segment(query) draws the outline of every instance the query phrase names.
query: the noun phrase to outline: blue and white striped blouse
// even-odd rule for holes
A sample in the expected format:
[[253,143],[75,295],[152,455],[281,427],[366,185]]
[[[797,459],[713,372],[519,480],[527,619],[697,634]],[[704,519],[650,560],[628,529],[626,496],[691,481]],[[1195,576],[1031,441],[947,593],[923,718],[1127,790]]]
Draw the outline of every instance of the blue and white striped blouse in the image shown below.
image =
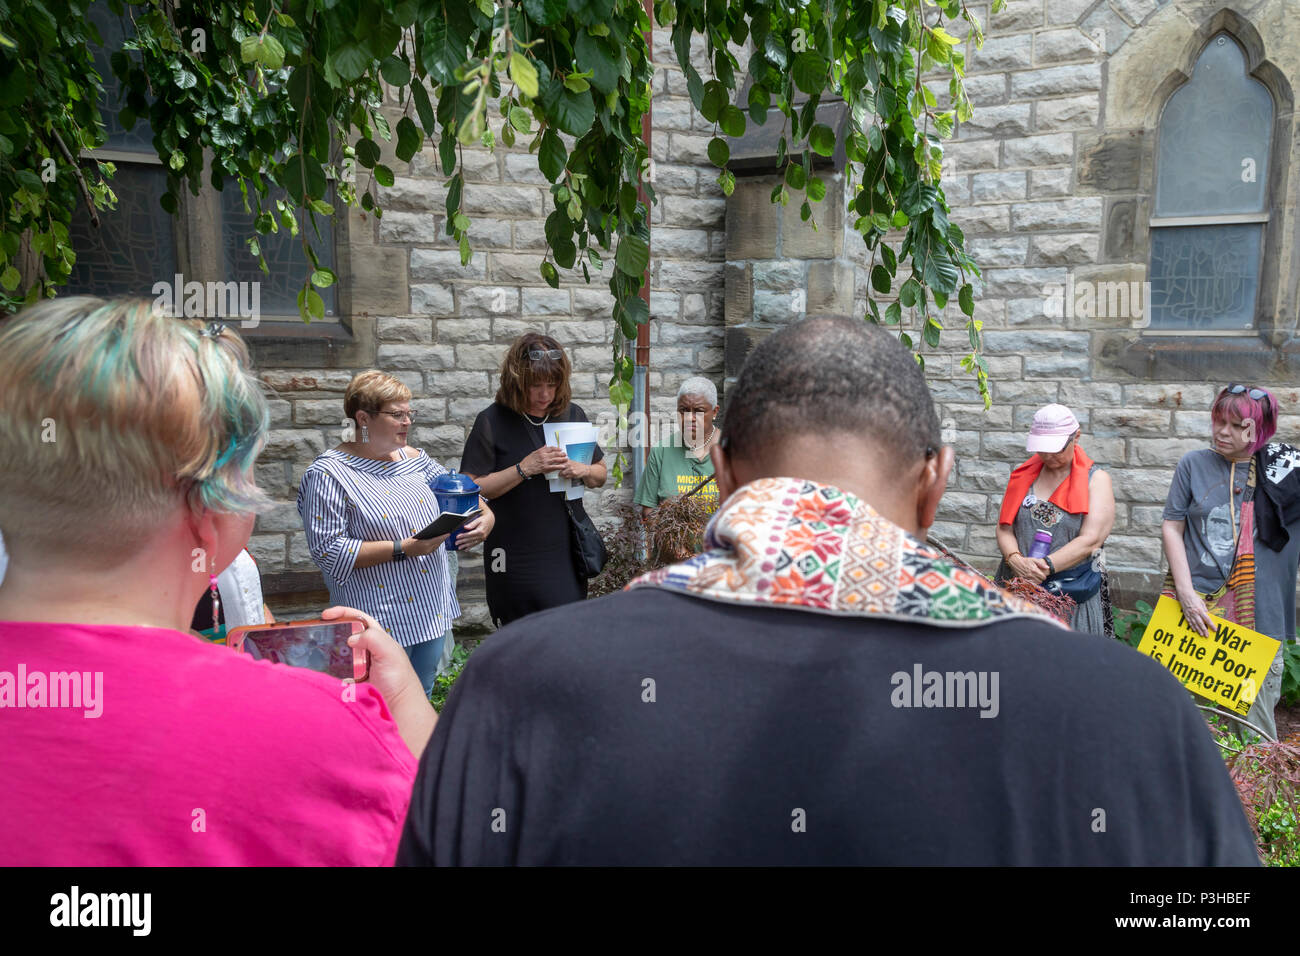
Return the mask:
[[296,501],[311,555],[327,582],[332,602],[353,607],[371,614],[405,648],[440,637],[460,613],[443,546],[431,553],[356,569],[355,562],[361,546],[366,541],[404,539],[430,524],[441,512],[428,482],[447,471],[423,452],[402,461],[377,461],[331,449],[317,457],[304,474]]

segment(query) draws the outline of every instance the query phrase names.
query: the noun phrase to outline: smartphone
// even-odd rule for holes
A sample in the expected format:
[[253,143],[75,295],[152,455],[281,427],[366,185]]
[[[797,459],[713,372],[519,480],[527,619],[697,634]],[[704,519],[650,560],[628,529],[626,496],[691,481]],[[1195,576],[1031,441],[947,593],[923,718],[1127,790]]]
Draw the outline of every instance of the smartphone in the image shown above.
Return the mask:
[[232,649],[246,653],[255,658],[318,671],[340,679],[360,682],[368,680],[370,664],[370,652],[352,648],[347,642],[352,635],[365,629],[365,623],[354,620],[325,621],[317,619],[238,627],[228,631],[226,642]]

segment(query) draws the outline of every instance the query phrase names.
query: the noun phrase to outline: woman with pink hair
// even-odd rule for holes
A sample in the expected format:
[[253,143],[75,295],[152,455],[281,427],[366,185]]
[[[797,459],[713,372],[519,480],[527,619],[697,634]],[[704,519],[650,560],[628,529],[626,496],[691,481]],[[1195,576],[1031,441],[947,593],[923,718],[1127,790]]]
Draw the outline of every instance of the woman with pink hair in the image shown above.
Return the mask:
[[[1211,630],[1210,612],[1282,642],[1294,640],[1297,567],[1300,560],[1300,449],[1273,441],[1279,414],[1276,398],[1264,388],[1235,384],[1224,387],[1211,406],[1212,447],[1186,453],[1177,465],[1163,514],[1162,537],[1169,564],[1166,592],[1177,599],[1190,626],[1202,635]],[[1279,697],[1284,658],[1280,648],[1246,719],[1276,738],[1273,709]]]

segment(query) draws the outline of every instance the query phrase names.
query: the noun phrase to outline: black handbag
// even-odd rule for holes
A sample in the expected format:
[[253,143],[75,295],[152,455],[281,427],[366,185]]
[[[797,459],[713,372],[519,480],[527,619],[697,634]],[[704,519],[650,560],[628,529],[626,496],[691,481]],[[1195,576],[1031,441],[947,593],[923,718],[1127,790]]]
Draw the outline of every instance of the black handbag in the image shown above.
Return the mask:
[[1100,591],[1102,583],[1102,573],[1093,567],[1093,561],[1086,559],[1077,566],[1060,571],[1047,577],[1043,583],[1043,587],[1054,593],[1064,594],[1074,600],[1076,604],[1084,603]]
[[572,551],[576,569],[581,577],[591,579],[600,574],[608,559],[608,553],[602,538],[589,516],[583,510],[580,515],[576,513],[569,501],[565,500],[565,506],[569,519]]

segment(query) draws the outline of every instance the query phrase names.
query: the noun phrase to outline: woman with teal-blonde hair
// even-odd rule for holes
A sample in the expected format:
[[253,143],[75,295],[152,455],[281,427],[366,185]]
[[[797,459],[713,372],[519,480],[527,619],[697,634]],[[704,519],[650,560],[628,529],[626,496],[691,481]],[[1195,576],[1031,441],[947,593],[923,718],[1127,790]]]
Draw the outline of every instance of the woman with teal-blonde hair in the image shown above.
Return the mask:
[[[263,865],[392,863],[417,760],[437,720],[403,651],[372,618],[348,607],[327,608],[325,619],[352,618],[365,624],[354,645],[372,656],[368,683],[344,686],[328,675],[263,661],[196,638],[189,630],[197,600],[246,545],[257,513],[268,504],[252,473],[268,427],[267,407],[243,342],[230,327],[162,315],[149,302],[72,297],[46,300],[0,322],[0,522],[10,563],[0,587],[0,691],[5,743],[0,754],[0,845],[14,865]],[[201,811],[206,829],[190,829]]]

